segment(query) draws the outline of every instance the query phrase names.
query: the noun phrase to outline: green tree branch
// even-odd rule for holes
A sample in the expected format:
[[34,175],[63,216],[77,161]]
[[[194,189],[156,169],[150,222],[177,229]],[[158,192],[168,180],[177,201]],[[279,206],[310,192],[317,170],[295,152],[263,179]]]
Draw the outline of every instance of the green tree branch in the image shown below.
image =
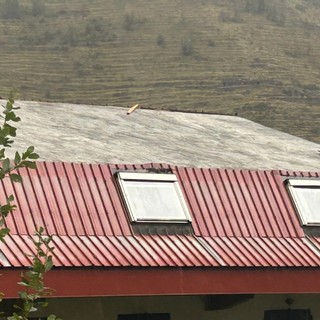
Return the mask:
[[[52,240],[52,236],[45,235],[45,229],[42,227],[37,227],[32,241],[36,252],[29,255],[32,262],[29,270],[21,274],[21,281],[18,283],[24,288],[18,294],[21,304],[15,306],[16,311],[6,319],[11,320],[28,320],[30,313],[36,311],[38,307],[44,307],[48,304],[38,299],[52,294],[52,289],[46,287],[44,281],[44,276],[53,266],[53,262],[52,255],[54,248],[51,244]],[[22,177],[19,172],[19,169],[24,168],[36,169],[36,164],[35,160],[39,158],[38,154],[34,152],[34,146],[28,147],[24,152],[20,153],[16,151],[13,161],[6,157],[6,148],[12,147],[17,129],[14,124],[22,120],[14,113],[18,108],[14,107],[14,99],[9,99],[3,109],[1,116],[3,123],[0,127],[0,146],[3,146],[0,150],[0,180],[8,178],[14,183],[22,183]],[[0,241],[5,242],[5,237],[10,233],[10,229],[6,226],[6,218],[17,208],[13,203],[14,199],[14,195],[9,195],[6,200],[6,204],[0,204]],[[62,320],[51,314],[47,319],[50,320]],[[4,294],[0,293],[0,302]]]

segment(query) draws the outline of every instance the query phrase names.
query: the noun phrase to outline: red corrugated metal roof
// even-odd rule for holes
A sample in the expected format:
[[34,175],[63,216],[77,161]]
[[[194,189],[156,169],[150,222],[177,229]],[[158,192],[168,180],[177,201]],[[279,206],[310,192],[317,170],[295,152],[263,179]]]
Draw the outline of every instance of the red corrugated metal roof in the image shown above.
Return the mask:
[[231,238],[223,237],[204,238],[207,242],[218,255],[223,258],[227,266],[252,267],[282,267],[313,266],[319,266],[320,255],[305,238],[282,238],[246,237],[248,238],[240,237],[229,237]]
[[193,215],[194,227],[196,235],[200,236],[252,237],[299,237],[304,236],[304,234],[286,191],[284,185],[282,176],[276,172],[268,171],[258,171],[223,169],[211,169],[177,168],[177,172],[189,203]]
[[[131,266],[138,267],[156,267],[163,266],[174,267],[179,266],[188,267],[211,266],[220,266],[219,260],[212,256],[198,240],[196,237],[180,235],[172,236],[167,235],[147,236],[74,236],[67,236],[53,236],[53,243],[55,250],[55,266],[72,267],[76,267],[80,266],[85,267],[91,266],[100,267],[127,267]],[[30,260],[28,255],[32,253],[33,248],[30,236],[26,235],[9,235],[6,241],[6,245],[2,246],[2,253],[6,259],[0,259],[2,266],[26,267],[30,265]]]
[[[20,172],[24,178],[24,184],[13,184],[7,179],[1,181],[2,192],[0,198],[3,203],[7,195],[14,193],[18,209],[7,221],[12,234],[7,240],[7,244],[1,246],[0,262],[5,266],[21,267],[29,265],[29,258],[23,254],[30,251],[32,247],[29,238],[37,225],[46,226],[50,234],[54,234],[55,256],[55,266],[72,267],[102,266],[111,267],[196,267],[307,267],[320,265],[320,242],[306,238],[284,185],[284,179],[291,176],[305,176],[320,177],[320,173],[310,173],[279,171],[266,171],[219,169],[205,169],[176,167],[163,164],[129,165],[112,165],[57,163],[39,162],[37,170],[22,169]],[[132,170],[151,168],[170,168],[177,176],[189,208],[192,221],[193,234],[183,235],[135,234],[127,217],[113,174],[114,170]]]

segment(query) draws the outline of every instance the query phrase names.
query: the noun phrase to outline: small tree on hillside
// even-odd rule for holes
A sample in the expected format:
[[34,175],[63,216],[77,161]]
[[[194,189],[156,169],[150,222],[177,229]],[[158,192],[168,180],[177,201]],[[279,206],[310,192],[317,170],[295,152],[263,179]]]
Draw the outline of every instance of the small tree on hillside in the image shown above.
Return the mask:
[[194,49],[192,43],[193,42],[189,39],[184,39],[181,43],[181,52],[183,56],[192,56],[194,53]]

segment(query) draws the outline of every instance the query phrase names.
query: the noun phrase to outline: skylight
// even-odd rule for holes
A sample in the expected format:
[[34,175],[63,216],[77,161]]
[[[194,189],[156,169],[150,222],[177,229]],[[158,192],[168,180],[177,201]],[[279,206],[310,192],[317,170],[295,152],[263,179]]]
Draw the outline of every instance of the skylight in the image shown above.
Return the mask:
[[287,183],[288,189],[289,191],[302,225],[320,225],[320,180],[306,179],[289,179]]
[[176,177],[174,174],[157,174],[145,173],[123,172],[118,172],[118,180],[131,220],[135,222],[159,222],[186,223],[191,221],[186,204],[185,202]]

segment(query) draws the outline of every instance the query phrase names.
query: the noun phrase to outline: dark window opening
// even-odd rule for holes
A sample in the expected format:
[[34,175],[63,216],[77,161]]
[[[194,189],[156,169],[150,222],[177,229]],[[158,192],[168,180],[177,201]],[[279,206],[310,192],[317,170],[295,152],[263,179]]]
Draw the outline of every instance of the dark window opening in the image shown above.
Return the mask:
[[132,314],[118,315],[118,320],[170,320],[170,314],[168,313],[151,313],[153,314],[148,313],[145,313],[141,314]]
[[205,304],[205,309],[208,310],[219,310],[228,309],[242,303],[244,303],[254,298],[254,294],[219,294],[215,295],[207,295],[204,300]]
[[313,318],[309,309],[286,309],[284,310],[266,310],[264,313],[264,320],[313,320]]

